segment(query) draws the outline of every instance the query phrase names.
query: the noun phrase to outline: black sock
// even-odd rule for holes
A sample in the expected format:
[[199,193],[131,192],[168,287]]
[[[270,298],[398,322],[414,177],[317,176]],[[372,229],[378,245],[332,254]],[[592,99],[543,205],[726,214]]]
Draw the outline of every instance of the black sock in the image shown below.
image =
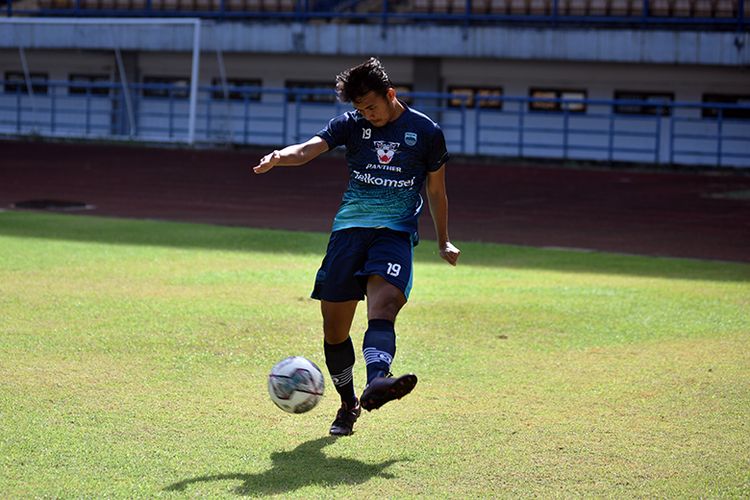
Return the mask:
[[346,404],[348,408],[352,408],[356,402],[356,397],[353,382],[352,370],[355,360],[355,355],[351,337],[348,337],[346,341],[338,344],[330,344],[324,341],[324,350],[327,367],[334,385],[341,398],[341,401]]
[[375,377],[384,377],[388,375],[390,371],[390,366],[396,351],[396,347],[394,323],[388,320],[376,319],[368,321],[368,328],[364,335],[363,348],[363,353],[367,369],[367,377],[368,385]]

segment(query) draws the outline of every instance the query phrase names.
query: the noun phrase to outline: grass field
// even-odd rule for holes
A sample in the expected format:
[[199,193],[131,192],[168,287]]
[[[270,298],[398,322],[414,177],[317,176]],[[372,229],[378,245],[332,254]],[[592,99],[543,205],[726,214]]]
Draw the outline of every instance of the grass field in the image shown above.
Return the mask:
[[[327,397],[308,415],[288,415],[275,408],[266,394],[266,374],[274,362],[293,353],[306,356],[324,366],[318,304],[307,297],[328,235],[74,216],[0,212],[0,497],[114,497],[276,495],[303,497],[455,497],[575,496],[750,497],[750,265],[461,243],[462,263],[454,269],[438,260],[431,241],[417,247],[415,288],[399,320],[395,372],[416,371],[421,380],[413,395],[360,418],[354,436],[335,440],[326,433],[339,402],[327,378]],[[358,346],[366,323],[362,308],[355,319],[354,342]],[[359,356],[355,374],[360,390],[365,368]]]

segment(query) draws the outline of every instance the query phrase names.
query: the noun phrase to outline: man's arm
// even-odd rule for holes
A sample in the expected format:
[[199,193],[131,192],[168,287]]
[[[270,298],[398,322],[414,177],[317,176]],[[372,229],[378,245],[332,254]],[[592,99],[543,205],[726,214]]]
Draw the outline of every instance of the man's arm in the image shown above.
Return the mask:
[[455,266],[460,255],[460,250],[450,243],[448,232],[448,204],[445,181],[445,165],[443,164],[437,171],[428,173],[426,189],[430,210],[433,220],[437,237],[440,256],[450,264]]
[[315,136],[306,142],[288,146],[280,150],[276,150],[264,156],[260,161],[252,170],[257,174],[261,174],[267,172],[276,166],[300,166],[312,160],[329,149],[327,142],[319,136]]

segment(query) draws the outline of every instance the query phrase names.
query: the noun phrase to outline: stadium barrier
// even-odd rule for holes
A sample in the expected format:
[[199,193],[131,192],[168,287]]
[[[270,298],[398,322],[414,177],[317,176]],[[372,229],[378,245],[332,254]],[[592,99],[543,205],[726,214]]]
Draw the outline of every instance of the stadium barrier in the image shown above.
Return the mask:
[[385,28],[405,22],[420,22],[474,26],[502,23],[540,24],[546,27],[573,25],[647,27],[659,26],[680,29],[735,29],[741,31],[748,30],[750,14],[745,7],[745,0],[407,0],[384,0],[377,2],[367,0],[312,2],[303,0],[6,0],[4,12],[8,16],[22,16],[169,17],[182,16],[224,20],[233,19],[273,19],[298,22],[319,21],[378,22]]
[[[467,155],[673,164],[750,167],[750,105],[661,101],[540,98],[506,96],[475,96],[470,103],[468,95],[412,92],[400,96],[441,123],[450,152]],[[151,83],[127,84],[127,95],[120,83],[49,81],[24,85],[16,81],[0,81],[0,135],[7,137],[37,137],[188,143],[190,110],[188,86]],[[332,91],[304,89],[273,89],[257,87],[198,86],[193,137],[197,143],[276,146],[306,140],[326,125],[329,119],[352,108],[335,100]]]

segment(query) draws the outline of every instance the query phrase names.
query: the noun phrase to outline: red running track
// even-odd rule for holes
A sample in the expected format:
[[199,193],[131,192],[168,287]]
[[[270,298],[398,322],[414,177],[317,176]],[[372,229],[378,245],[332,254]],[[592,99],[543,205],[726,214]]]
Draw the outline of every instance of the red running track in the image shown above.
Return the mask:
[[[638,254],[750,262],[750,176],[740,173],[718,173],[639,171],[631,169],[594,169],[525,165],[499,160],[491,165],[456,160],[447,166],[451,238],[457,243],[470,240],[547,247],[569,247]],[[333,153],[300,168],[278,168],[265,175],[253,175],[250,168],[264,152],[173,149],[87,144],[0,142],[0,210],[16,202],[39,198],[82,201],[95,206],[88,214],[299,230],[328,231],[348,178],[344,158]],[[423,238],[435,237],[427,209],[420,224]]]

